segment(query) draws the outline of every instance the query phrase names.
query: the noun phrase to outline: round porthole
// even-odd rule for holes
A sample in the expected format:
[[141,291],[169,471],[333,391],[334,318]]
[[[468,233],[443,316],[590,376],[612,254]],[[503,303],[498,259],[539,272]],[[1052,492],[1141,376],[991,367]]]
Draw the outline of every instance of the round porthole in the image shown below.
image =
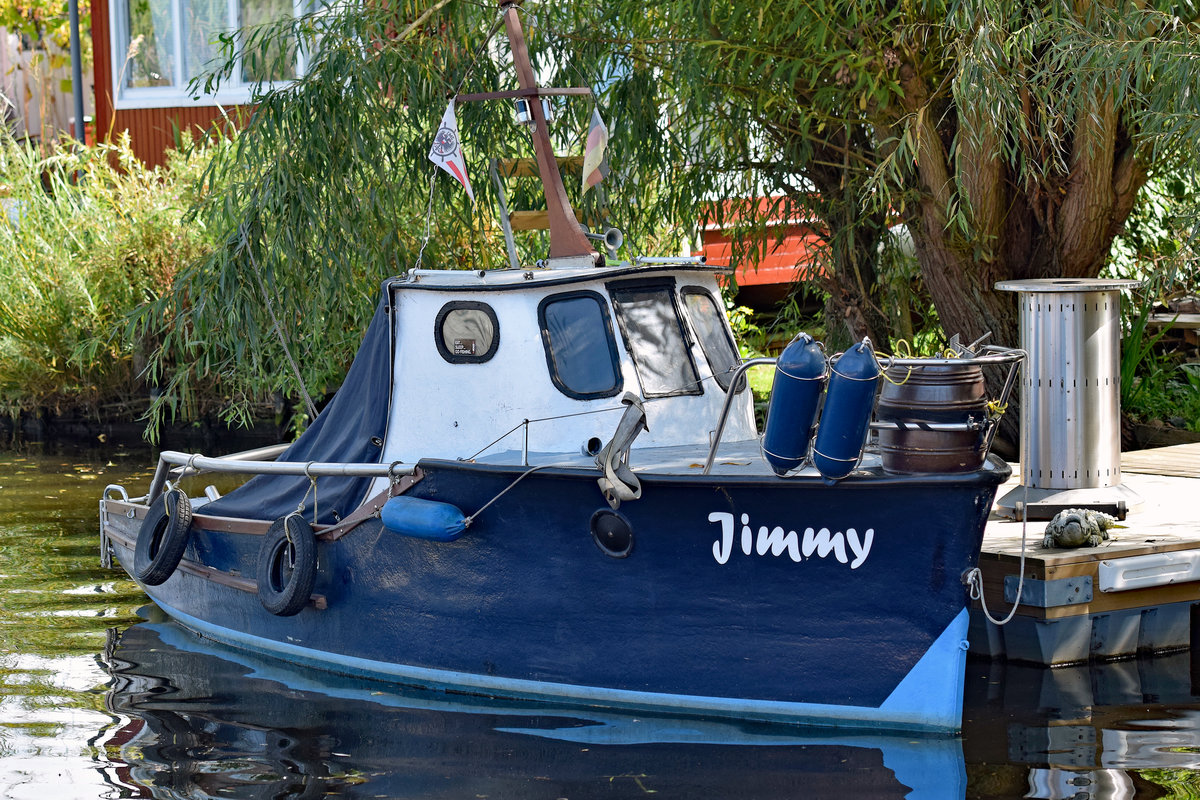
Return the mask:
[[591,533],[593,540],[602,552],[613,558],[626,558],[630,553],[633,546],[633,533],[630,523],[622,516],[608,509],[601,509],[594,513],[590,522]]

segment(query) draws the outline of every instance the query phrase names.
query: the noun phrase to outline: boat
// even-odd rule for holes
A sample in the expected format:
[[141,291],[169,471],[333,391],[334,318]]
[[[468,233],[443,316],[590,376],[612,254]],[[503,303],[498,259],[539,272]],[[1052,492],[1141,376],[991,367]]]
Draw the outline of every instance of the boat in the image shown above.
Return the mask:
[[[967,576],[975,566],[994,496],[1011,469],[987,451],[1022,352],[978,343],[937,359],[884,359],[865,341],[828,358],[813,339],[799,335],[779,358],[765,433],[760,437],[745,372],[775,359],[740,359],[722,304],[718,270],[693,257],[615,259],[599,253],[567,205],[539,98],[570,90],[538,89],[529,68],[516,3],[501,4],[522,89],[492,94],[524,101],[549,209],[550,253],[536,264],[484,271],[415,269],[384,282],[378,306],[342,387],[295,443],[222,457],[163,451],[147,492],[135,497],[123,486],[107,486],[100,504],[102,559],[115,558],[167,615],[203,637],[314,670],[472,695],[682,715],[909,731],[954,732],[961,724],[968,616]],[[981,378],[968,379],[969,411],[956,400],[912,415],[876,400],[879,386],[919,387],[911,376],[996,369],[1007,377],[993,403],[977,402]],[[208,471],[251,476],[233,491],[188,498],[181,483]],[[965,458],[943,456],[943,436],[967,441]],[[924,396],[938,400],[946,384],[935,380]]]

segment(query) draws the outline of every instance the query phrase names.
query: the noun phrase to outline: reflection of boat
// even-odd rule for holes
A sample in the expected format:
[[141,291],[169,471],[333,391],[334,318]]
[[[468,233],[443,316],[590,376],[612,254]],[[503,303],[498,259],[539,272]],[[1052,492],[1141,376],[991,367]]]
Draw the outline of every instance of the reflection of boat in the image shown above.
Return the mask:
[[[1010,471],[1002,462],[985,460],[989,423],[982,402],[972,417],[924,420],[914,435],[949,429],[973,442],[972,464],[946,474],[892,474],[874,454],[860,458],[879,369],[866,343],[837,360],[813,450],[819,469],[803,468],[811,425],[781,403],[770,411],[796,447],[788,467],[762,461],[748,393],[711,267],[679,260],[606,263],[567,213],[539,102],[533,103],[534,142],[551,211],[550,257],[543,267],[485,272],[419,270],[390,281],[358,355],[339,393],[306,433],[275,461],[218,459],[164,452],[148,495],[135,501],[115,486],[100,505],[104,544],[169,615],[213,639],[334,672],[490,695],[756,719],[945,731],[959,727],[968,614],[962,576],[975,565],[994,492]],[[173,483],[172,467],[257,473],[245,486],[204,504],[190,501]],[[526,98],[559,91],[532,87],[515,4],[504,10]],[[952,359],[954,367],[1015,361],[1010,351]],[[792,387],[815,413],[820,381]],[[834,402],[835,385],[855,403]]]
[[169,623],[139,623],[124,632],[109,658],[117,666],[107,703],[133,735],[121,737],[120,759],[128,763],[126,787],[152,786],[157,797],[272,797],[289,796],[404,797],[537,796],[582,798],[640,791],[690,796],[701,786],[703,794],[790,798],[802,784],[807,797],[962,798],[965,787],[961,744],[957,738],[858,734],[815,728],[574,709],[398,688],[385,691],[375,682],[331,679],[282,662],[215,645]]

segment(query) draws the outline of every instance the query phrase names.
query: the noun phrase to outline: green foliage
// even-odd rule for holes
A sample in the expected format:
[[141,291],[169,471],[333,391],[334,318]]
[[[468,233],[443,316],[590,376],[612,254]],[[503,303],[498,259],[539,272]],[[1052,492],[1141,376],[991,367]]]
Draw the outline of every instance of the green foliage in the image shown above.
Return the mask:
[[130,152],[127,141],[79,149],[67,148],[45,159],[34,149],[5,136],[0,139],[0,169],[5,216],[0,219],[0,407],[9,413],[46,407],[56,410],[95,409],[106,403],[124,403],[146,395],[137,372],[155,342],[120,334],[124,316],[168,289],[178,264],[199,258],[209,246],[201,225],[180,225],[184,212],[195,199],[192,187],[203,161],[202,153],[186,158],[173,155],[164,170],[147,170]]
[[[1167,800],[1195,800],[1200,797],[1200,773],[1193,769],[1177,768],[1137,769],[1138,776],[1154,786],[1161,787],[1169,793],[1162,795]],[[1179,748],[1188,753],[1195,752],[1194,748]]]
[[[0,0],[0,24],[10,32],[25,36],[34,42],[50,41],[66,52],[70,46],[69,13],[69,0]],[[81,45],[85,51],[85,61],[90,62],[90,6],[86,3],[79,3]]]
[[1153,314],[1163,317],[1172,299],[1197,291],[1200,286],[1200,260],[1196,251],[1193,210],[1200,197],[1200,191],[1193,172],[1184,170],[1149,183],[1121,236],[1116,240],[1107,272],[1112,277],[1141,281],[1140,285],[1129,293],[1122,306],[1121,399],[1123,412],[1140,419],[1181,420],[1193,430],[1200,429],[1200,387],[1194,377],[1193,366],[1185,362],[1189,354],[1165,348],[1171,325],[1152,325]]
[[[1195,160],[1188,136],[1200,102],[1197,28],[1169,12],[1115,1],[1080,8],[990,0],[933,0],[917,3],[785,0],[775,4],[591,1],[528,4],[522,13],[532,57],[543,84],[592,84],[610,131],[612,177],[579,203],[588,217],[626,230],[629,255],[674,250],[711,222],[734,230],[735,258],[753,259],[778,231],[768,220],[798,220],[824,234],[815,274],[831,308],[830,336],[926,337],[937,320],[970,339],[989,329],[1001,344],[1015,340],[1015,305],[991,287],[1005,277],[1095,276],[1146,180]],[[484,269],[506,265],[494,217],[495,189],[484,175],[488,157],[530,155],[507,102],[459,104],[459,123],[478,204],[470,207],[459,187],[429,164],[426,154],[449,94],[514,88],[507,55],[494,6],[457,0],[409,0],[388,6],[359,2],[323,7],[297,20],[224,37],[225,64],[202,88],[211,89],[238,67],[237,51],[256,53],[255,74],[270,75],[296,46],[310,54],[308,72],[292,84],[260,94],[245,133],[215,160],[206,179],[229,190],[209,195],[195,213],[223,242],[209,259],[183,269],[169,296],[142,311],[135,330],[164,339],[150,373],[165,386],[158,418],[178,413],[198,386],[219,377],[233,394],[232,416],[265,392],[318,394],[337,385],[359,338],[381,279],[417,265]],[[555,143],[561,154],[580,153],[590,104],[556,101]],[[915,238],[913,254],[898,259],[887,235],[900,217]],[[519,243],[524,264],[544,255],[544,241],[531,236]],[[509,185],[512,206],[534,203],[536,192]],[[901,315],[896,306],[927,308],[926,291],[940,313]],[[914,286],[913,257],[919,262],[923,286]]]
[[1126,374],[1126,349],[1122,354],[1122,411],[1137,419],[1148,420],[1160,420],[1200,433],[1200,363],[1182,363],[1176,354],[1161,352],[1153,348],[1167,331],[1163,330],[1147,338],[1144,352]]

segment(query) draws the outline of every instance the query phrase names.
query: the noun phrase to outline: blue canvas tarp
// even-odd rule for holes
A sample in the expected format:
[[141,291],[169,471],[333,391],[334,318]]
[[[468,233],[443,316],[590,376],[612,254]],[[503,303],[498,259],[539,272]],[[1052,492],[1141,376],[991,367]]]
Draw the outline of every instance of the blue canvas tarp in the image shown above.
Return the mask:
[[[384,295],[369,325],[363,341],[340,389],[308,429],[279,457],[278,461],[378,463],[382,449],[379,444],[385,437],[390,402],[392,350],[391,316],[388,312],[389,294],[385,287]],[[206,515],[266,520],[273,520],[294,512],[303,501],[305,519],[313,521],[314,499],[309,479],[303,476],[258,475],[224,497],[203,506]],[[316,501],[320,524],[332,524],[358,506],[365,499],[372,478],[338,477],[317,478]]]

